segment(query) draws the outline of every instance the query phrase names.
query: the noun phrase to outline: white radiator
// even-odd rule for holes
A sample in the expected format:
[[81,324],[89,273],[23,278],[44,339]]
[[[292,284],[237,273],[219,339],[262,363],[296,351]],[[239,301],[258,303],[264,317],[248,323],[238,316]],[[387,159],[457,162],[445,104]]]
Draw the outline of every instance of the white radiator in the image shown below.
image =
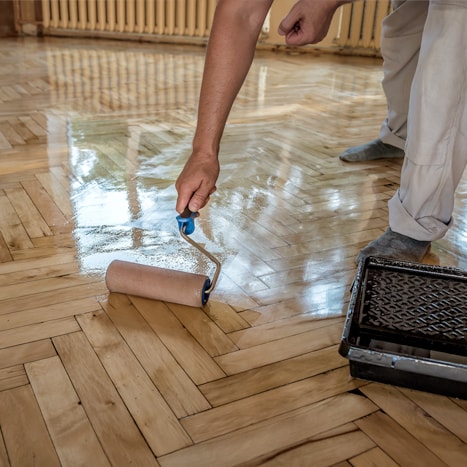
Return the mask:
[[209,29],[217,0],[42,0],[43,25],[45,29],[99,32],[149,34],[205,37],[209,35]]
[[[76,34],[93,36],[97,34],[114,35],[121,38],[134,36],[141,37],[161,36],[179,38],[192,38],[196,40],[205,40],[209,35],[213,16],[217,0],[41,0],[44,34]],[[360,0],[342,7],[334,18],[327,36],[318,46],[322,48],[345,50],[350,53],[374,53],[379,51],[382,19],[387,15],[391,7],[391,0]],[[262,44],[271,45],[283,44],[283,38],[276,33],[278,24],[296,0],[276,0],[270,10],[276,14],[268,15],[260,40]]]

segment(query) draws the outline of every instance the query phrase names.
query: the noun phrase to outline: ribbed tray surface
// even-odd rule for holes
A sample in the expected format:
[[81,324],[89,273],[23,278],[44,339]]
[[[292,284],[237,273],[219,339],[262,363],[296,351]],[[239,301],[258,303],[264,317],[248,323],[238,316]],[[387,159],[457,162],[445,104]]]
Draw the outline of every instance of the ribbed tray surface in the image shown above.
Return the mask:
[[435,338],[461,345],[467,344],[467,278],[449,278],[432,276],[408,272],[379,269],[370,269],[368,272],[360,324],[381,329],[408,334],[422,338]]

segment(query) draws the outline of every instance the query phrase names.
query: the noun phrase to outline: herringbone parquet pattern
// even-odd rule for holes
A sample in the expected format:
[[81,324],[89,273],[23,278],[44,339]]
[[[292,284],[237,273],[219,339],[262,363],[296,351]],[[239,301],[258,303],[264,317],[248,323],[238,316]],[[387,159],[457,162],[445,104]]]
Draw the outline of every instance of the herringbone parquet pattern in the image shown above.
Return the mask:
[[[400,160],[347,165],[336,158],[344,148],[374,138],[385,112],[380,60],[260,52],[232,112],[221,149],[222,169],[217,192],[199,218],[194,238],[219,257],[223,266],[221,278],[209,304],[201,309],[108,293],[104,283],[105,268],[113,258],[128,259],[162,267],[211,274],[211,265],[180,238],[176,227],[174,182],[190,152],[204,52],[203,48],[76,39],[0,39],[0,465],[10,466],[184,466],[395,466],[459,466],[467,464],[467,406],[466,401],[349,378],[348,362],[337,353],[359,248],[379,235],[387,226],[387,202],[399,184]],[[444,240],[436,241],[426,262],[467,268],[467,179],[464,175],[456,199],[456,222]]]

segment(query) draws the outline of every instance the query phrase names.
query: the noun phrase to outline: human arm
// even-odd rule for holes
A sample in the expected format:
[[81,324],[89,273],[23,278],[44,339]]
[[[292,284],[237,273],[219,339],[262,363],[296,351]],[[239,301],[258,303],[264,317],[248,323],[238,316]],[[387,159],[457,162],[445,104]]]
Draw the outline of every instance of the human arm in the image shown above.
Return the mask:
[[252,63],[259,34],[273,0],[219,0],[214,15],[206,56],[198,108],[197,126],[193,140],[192,152],[175,184],[178,194],[176,209],[180,213],[188,206],[191,211],[196,212],[204,206],[215,189],[219,171],[218,155],[220,142],[230,110],[245,79]]
[[278,29],[279,34],[285,36],[285,40],[288,45],[301,45],[317,43],[325,37],[329,29],[331,21],[336,10],[340,6],[346,3],[350,3],[354,0],[298,0],[294,5],[286,16],[281,22]]

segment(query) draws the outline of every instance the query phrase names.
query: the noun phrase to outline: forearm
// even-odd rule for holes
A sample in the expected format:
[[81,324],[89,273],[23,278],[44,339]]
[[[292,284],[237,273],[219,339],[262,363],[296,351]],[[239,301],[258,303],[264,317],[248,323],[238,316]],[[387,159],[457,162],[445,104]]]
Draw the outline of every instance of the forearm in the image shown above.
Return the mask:
[[207,50],[199,103],[197,126],[193,142],[193,148],[195,152],[201,152],[208,156],[217,155],[220,142],[229,113],[249,70],[254,56],[257,40],[272,0],[246,0],[224,1],[220,0],[217,6]]

